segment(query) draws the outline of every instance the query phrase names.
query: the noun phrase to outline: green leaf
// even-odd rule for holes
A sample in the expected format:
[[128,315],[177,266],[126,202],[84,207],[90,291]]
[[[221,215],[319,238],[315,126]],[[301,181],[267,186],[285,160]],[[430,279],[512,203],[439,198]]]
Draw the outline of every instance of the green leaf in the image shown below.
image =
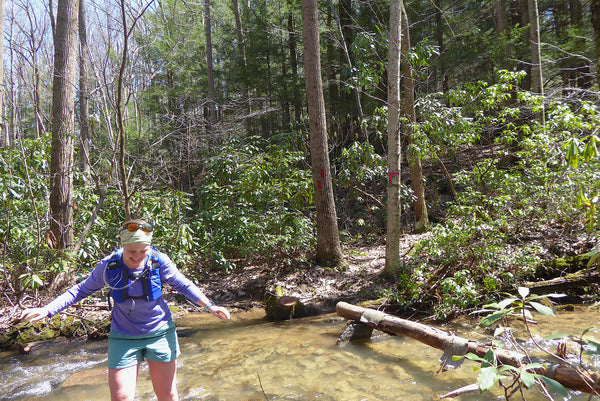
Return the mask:
[[504,317],[508,314],[512,312],[513,310],[511,307],[510,309],[506,309],[495,312],[483,318],[482,318],[480,323],[482,327],[488,327],[490,326]]
[[527,364],[524,366],[524,370],[529,371],[537,369],[540,369],[545,367],[545,365],[541,363],[535,362],[537,363],[531,363]]
[[489,349],[486,353],[483,358],[482,367],[496,366],[496,356],[493,350],[494,349]]
[[564,334],[551,334],[553,335],[545,336],[544,339],[551,340],[561,339],[566,338],[570,338],[571,336],[572,335]]
[[535,383],[535,379],[534,375],[525,371],[521,371],[520,376],[520,378],[522,382],[527,388],[531,388]]
[[529,302],[530,305],[538,312],[545,316],[555,316],[553,309],[537,302]]
[[12,189],[12,188],[9,187],[8,190],[15,199],[19,199],[21,198],[21,194],[20,194]]
[[566,158],[569,166],[576,168],[578,167],[579,157],[579,151],[580,143],[577,138],[572,138],[567,144],[567,149]]
[[465,357],[470,360],[482,363],[486,363],[488,362],[484,359],[473,353],[470,352],[466,354]]
[[590,355],[595,355],[600,354],[600,343],[590,340],[584,340],[584,341],[591,349],[592,350],[587,350],[583,353]]
[[518,292],[522,299],[526,298],[529,294],[530,292],[529,288],[523,287],[519,287],[518,290]]
[[493,387],[498,379],[497,370],[493,365],[488,367],[482,368],[478,378],[477,382],[481,391],[486,391]]
[[595,327],[588,327],[590,328],[586,328],[582,333],[582,336],[584,336],[589,332],[595,329]]
[[558,382],[552,379],[542,375],[535,374],[534,376],[538,379],[542,381],[550,388],[557,393],[564,397],[568,397],[568,392],[566,388],[561,384]]
[[32,288],[37,288],[43,285],[43,280],[36,274],[32,274],[31,278],[32,284]]
[[590,268],[594,266],[600,256],[600,248],[596,249],[592,249],[587,255],[590,256],[590,260],[588,262],[587,267]]
[[597,146],[595,141],[591,140],[586,144],[586,145],[583,152],[583,158],[585,162],[590,162],[590,161],[598,156],[598,151]]
[[495,304],[498,306],[498,309],[504,309],[508,306],[510,305],[518,299],[515,298],[507,298],[497,303],[499,304]]

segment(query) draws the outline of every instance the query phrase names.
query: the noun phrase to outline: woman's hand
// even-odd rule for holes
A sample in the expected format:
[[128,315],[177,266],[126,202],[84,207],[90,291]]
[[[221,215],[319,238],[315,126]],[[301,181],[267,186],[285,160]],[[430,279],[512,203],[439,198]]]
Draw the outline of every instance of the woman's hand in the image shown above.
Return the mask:
[[20,317],[21,320],[29,321],[33,322],[41,320],[48,317],[49,315],[49,311],[44,307],[40,308],[31,308],[25,309],[22,313]]
[[214,305],[211,305],[208,310],[210,313],[219,318],[225,320],[230,320],[230,314],[228,310],[226,308]]

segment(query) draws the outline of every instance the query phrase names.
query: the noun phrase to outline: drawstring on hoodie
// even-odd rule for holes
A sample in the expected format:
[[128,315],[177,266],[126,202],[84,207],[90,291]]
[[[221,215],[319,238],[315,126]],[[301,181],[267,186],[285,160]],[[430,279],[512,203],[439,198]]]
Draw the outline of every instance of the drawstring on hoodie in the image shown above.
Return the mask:
[[132,303],[130,309],[128,313],[128,314],[130,317],[135,308],[135,299],[131,298]]

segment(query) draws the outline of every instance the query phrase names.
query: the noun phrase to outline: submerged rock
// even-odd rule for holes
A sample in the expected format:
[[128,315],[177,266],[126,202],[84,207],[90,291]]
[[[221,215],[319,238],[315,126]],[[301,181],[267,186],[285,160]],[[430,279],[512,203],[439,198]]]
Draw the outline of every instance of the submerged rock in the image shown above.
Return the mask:
[[80,385],[99,385],[107,383],[107,375],[108,369],[105,367],[101,367],[99,368],[95,368],[75,373],[70,376],[63,382],[62,387],[68,387]]

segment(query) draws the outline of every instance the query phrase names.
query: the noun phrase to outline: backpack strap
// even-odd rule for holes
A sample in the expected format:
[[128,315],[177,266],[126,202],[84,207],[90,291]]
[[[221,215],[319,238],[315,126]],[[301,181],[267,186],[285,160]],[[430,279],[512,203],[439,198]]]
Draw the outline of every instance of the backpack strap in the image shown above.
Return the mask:
[[142,298],[147,301],[156,300],[162,296],[162,282],[159,269],[162,261],[160,252],[156,248],[152,248],[151,253],[149,256],[150,261],[146,265],[141,273],[133,278],[142,281],[142,283],[144,294]]
[[[122,247],[111,254],[106,264],[106,270],[105,274],[109,277],[110,285],[118,284],[117,288],[111,287],[111,295],[116,302],[122,302],[126,299],[144,299],[148,301],[156,300],[162,296],[162,282],[159,269],[162,262],[160,252],[154,248],[152,248],[149,258],[145,265],[143,270],[137,274],[130,274],[129,270],[122,260]],[[142,284],[143,295],[138,297],[133,297],[127,294],[127,289],[132,282],[140,280]],[[121,278],[116,283],[114,276]],[[109,308],[111,308],[110,301],[109,295]],[[120,272],[115,271],[120,269]]]

